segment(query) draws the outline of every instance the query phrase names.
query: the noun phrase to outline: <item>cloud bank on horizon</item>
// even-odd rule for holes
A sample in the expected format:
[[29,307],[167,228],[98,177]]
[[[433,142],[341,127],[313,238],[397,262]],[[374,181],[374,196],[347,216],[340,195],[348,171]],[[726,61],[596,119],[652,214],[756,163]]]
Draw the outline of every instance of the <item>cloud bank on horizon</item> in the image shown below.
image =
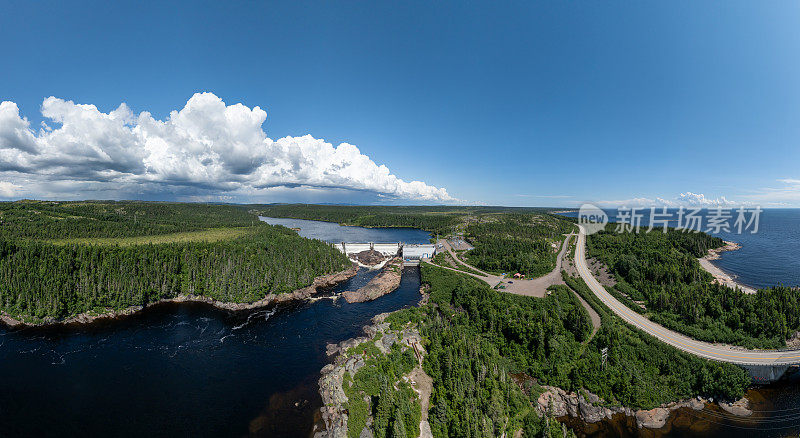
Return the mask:
[[718,198],[710,198],[701,193],[695,193],[689,191],[682,193],[672,199],[668,199],[659,197],[653,198],[642,197],[620,200],[606,200],[597,202],[598,205],[605,207],[677,207],[681,206],[698,207],[728,207],[743,204],[741,203],[728,200],[724,195]]
[[20,115],[17,104],[10,101],[0,102],[0,197],[71,197],[128,196],[145,193],[151,196],[203,200],[248,200],[268,198],[276,189],[289,190],[295,188],[322,191],[368,192],[384,198],[447,203],[456,201],[445,189],[432,186],[421,181],[406,181],[396,176],[384,165],[378,165],[353,145],[344,142],[336,146],[308,135],[271,140],[262,128],[268,114],[258,106],[250,108],[241,104],[228,105],[212,93],[195,93],[181,110],[172,112],[165,120],[157,120],[148,112],[134,114],[125,103],[109,113],[103,113],[94,105],[79,104],[54,97],[45,98],[40,111],[48,121],[37,130],[32,129],[27,118]]
[[674,207],[726,208],[743,206],[748,207],[756,206],[768,208],[793,207],[800,199],[800,179],[790,178],[777,179],[785,186],[776,188],[768,187],[750,191],[746,194],[741,196],[741,200],[732,200],[722,196],[716,198],[708,197],[701,193],[695,193],[688,191],[671,198],[653,197],[640,197],[617,200],[605,200],[594,202],[596,205],[607,208],[625,207],[630,208],[661,207],[676,208]]

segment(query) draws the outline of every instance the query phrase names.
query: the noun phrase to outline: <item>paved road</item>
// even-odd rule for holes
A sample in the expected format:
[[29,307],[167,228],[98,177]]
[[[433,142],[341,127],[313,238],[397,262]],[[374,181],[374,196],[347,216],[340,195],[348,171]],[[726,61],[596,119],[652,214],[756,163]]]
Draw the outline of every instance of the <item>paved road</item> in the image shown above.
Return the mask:
[[564,284],[561,272],[563,268],[563,259],[569,248],[569,244],[574,234],[571,233],[567,235],[561,246],[561,248],[557,256],[556,267],[549,273],[539,277],[527,281],[533,288],[546,291],[548,287],[553,285]]
[[625,321],[637,327],[665,343],[697,356],[709,359],[743,365],[783,365],[800,363],[800,350],[779,351],[775,350],[748,350],[721,344],[715,344],[698,341],[673,331],[669,330],[628,308],[606,291],[591,273],[587,266],[585,256],[585,247],[586,235],[584,229],[581,225],[576,249],[575,264],[580,275],[595,295],[617,315]]
[[[559,253],[557,257],[557,263],[555,269],[546,275],[530,280],[517,280],[511,284],[507,283],[508,280],[503,277],[489,274],[479,270],[460,259],[446,239],[440,239],[440,241],[453,259],[476,271],[485,274],[481,275],[452,268],[438,265],[433,265],[446,269],[470,275],[484,281],[493,287],[502,281],[506,286],[505,291],[516,294],[536,297],[541,298],[546,295],[548,287],[555,284],[564,284],[561,276],[561,272],[563,267],[563,259],[569,248],[569,244],[575,233],[566,236]],[[593,326],[593,330],[589,340],[596,334],[601,324],[601,318],[593,308],[579,295],[575,293],[576,297],[589,314]]]
[[459,262],[477,272],[482,274],[487,277],[496,277],[481,270],[475,267],[460,259],[457,253],[455,252],[447,239],[439,239],[438,243],[441,243],[455,261]]
[[[541,298],[547,295],[547,291],[548,287],[558,284],[564,284],[561,275],[562,265],[565,254],[569,247],[569,243],[574,234],[568,234],[562,244],[560,252],[557,256],[557,260],[556,267],[549,273],[539,277],[531,279],[519,280],[510,280],[501,276],[490,274],[480,270],[460,259],[446,239],[440,239],[439,242],[443,243],[444,247],[455,260],[481,274],[467,273],[484,281],[493,287],[502,282],[506,288],[503,291],[516,294]],[[453,270],[457,269],[446,268]]]

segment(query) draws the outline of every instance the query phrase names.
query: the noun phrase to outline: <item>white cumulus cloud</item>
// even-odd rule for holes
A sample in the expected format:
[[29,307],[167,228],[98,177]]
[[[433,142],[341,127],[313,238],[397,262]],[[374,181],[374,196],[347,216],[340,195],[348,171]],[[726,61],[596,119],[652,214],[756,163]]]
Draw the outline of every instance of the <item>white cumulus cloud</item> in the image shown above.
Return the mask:
[[[196,93],[179,111],[172,111],[165,120],[158,120],[146,111],[136,115],[124,104],[106,114],[93,105],[84,105],[53,97],[44,100],[40,112],[49,120],[37,131],[31,129],[29,121],[20,115],[17,103],[7,101],[0,104],[0,177],[23,185],[13,185],[15,194],[37,195],[33,189],[45,187],[75,196],[85,196],[122,190],[126,192],[175,193],[204,197],[219,193],[220,199],[244,199],[276,189],[298,188],[356,191],[402,199],[438,202],[455,201],[444,188],[438,188],[421,181],[406,181],[393,174],[386,166],[377,164],[355,146],[347,143],[336,146],[309,135],[272,140],[262,128],[268,114],[258,106],[250,108],[241,104],[227,105],[213,93]],[[10,192],[7,186],[0,185],[0,196]]]
[[6,181],[0,181],[0,197],[5,198],[12,198],[16,196],[20,187],[20,186],[14,184]]
[[702,206],[727,206],[734,205],[735,202],[727,200],[724,196],[717,198],[708,198],[703,194],[698,194],[690,192],[686,192],[680,194],[677,198],[677,205]]

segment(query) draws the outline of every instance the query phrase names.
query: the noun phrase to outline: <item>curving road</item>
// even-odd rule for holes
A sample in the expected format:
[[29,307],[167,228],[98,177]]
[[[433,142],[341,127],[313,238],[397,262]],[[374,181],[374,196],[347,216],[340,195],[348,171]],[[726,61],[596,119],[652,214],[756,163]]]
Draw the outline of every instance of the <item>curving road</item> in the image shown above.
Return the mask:
[[557,256],[556,267],[549,273],[539,277],[531,279],[517,280],[510,280],[504,277],[487,273],[478,269],[462,260],[452,249],[449,243],[446,239],[440,239],[438,243],[442,243],[453,259],[457,261],[482,275],[442,266],[441,267],[459,272],[465,273],[482,280],[493,287],[499,283],[503,283],[505,287],[504,291],[516,294],[541,298],[547,295],[547,290],[550,286],[558,284],[564,284],[561,276],[562,264],[564,256],[568,249],[570,240],[574,234],[568,234],[562,244],[560,251]]
[[576,247],[575,264],[580,275],[595,295],[618,316],[628,323],[635,326],[665,343],[697,356],[718,361],[744,365],[791,365],[800,363],[800,350],[749,350],[722,344],[715,344],[698,341],[668,329],[651,321],[642,315],[628,308],[609,293],[605,289],[595,278],[587,266],[585,256],[586,238],[585,229],[581,225]]

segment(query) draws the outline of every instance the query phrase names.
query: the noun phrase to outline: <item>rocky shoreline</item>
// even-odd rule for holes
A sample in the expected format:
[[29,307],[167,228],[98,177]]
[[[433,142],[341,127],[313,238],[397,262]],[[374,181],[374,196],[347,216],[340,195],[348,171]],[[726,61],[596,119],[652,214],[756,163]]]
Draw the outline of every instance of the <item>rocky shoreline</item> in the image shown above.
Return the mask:
[[741,245],[735,242],[729,241],[723,241],[724,245],[717,248],[709,249],[706,258],[708,260],[715,260],[721,257],[720,253],[741,249]]
[[332,286],[349,279],[356,275],[358,269],[358,265],[353,265],[347,269],[331,274],[316,277],[309,286],[284,294],[269,294],[257,301],[250,303],[239,303],[218,301],[208,297],[193,295],[181,295],[173,298],[165,299],[143,306],[132,306],[124,309],[98,313],[89,312],[76,315],[63,319],[57,320],[52,318],[36,323],[25,322],[14,318],[4,312],[0,312],[0,322],[12,328],[33,327],[40,327],[56,325],[83,324],[88,324],[99,320],[112,319],[133,314],[142,310],[147,307],[168,303],[200,302],[208,304],[220,309],[237,312],[257,309],[276,304],[307,299],[314,295],[321,289]]
[[[388,354],[394,344],[399,343],[403,349],[414,348],[420,363],[425,354],[421,344],[421,335],[415,327],[409,327],[397,332],[390,329],[390,324],[384,321],[391,313],[383,313],[372,318],[371,325],[364,326],[363,330],[366,336],[349,339],[336,344],[327,344],[326,353],[329,357],[334,357],[333,362],[325,366],[321,371],[321,376],[319,380],[319,392],[323,402],[321,413],[321,420],[324,425],[324,430],[315,430],[314,438],[344,438],[348,436],[348,412],[346,405],[348,400],[343,387],[346,373],[353,377],[360,368],[366,365],[365,358],[361,355],[348,355],[349,350],[371,340],[382,354]],[[421,428],[431,430],[427,424],[427,412],[424,412]],[[420,368],[415,369],[418,373]],[[425,404],[427,408],[427,399]]]
[[[650,410],[634,410],[623,406],[615,407],[603,406],[603,399],[585,390],[580,393],[567,392],[560,388],[544,386],[545,392],[540,395],[537,401],[539,411],[558,418],[565,417],[572,417],[577,418],[586,423],[596,423],[603,420],[610,420],[617,415],[622,415],[635,418],[638,428],[657,429],[664,427],[673,411],[684,408],[700,411],[711,401],[699,397],[676,402],[672,402]],[[733,415],[744,417],[753,414],[749,407],[749,402],[745,397],[733,403],[718,403],[721,408]]]
[[401,258],[396,257],[384,266],[381,272],[373,278],[364,286],[355,291],[346,291],[342,293],[342,297],[349,303],[357,303],[371,301],[396,290],[399,286],[401,281],[403,262]]

